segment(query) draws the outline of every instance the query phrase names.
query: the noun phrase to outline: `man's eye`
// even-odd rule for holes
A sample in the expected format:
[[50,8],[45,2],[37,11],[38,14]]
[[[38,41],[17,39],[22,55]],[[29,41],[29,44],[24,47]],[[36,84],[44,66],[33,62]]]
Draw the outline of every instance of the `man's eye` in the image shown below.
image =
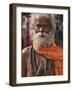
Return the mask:
[[40,28],[42,26],[38,24],[38,25],[35,26],[38,28]]
[[36,25],[37,28],[44,27],[42,28],[47,28],[49,26],[47,25],[41,25],[40,24]]
[[48,25],[43,25],[43,28],[46,28],[47,26]]

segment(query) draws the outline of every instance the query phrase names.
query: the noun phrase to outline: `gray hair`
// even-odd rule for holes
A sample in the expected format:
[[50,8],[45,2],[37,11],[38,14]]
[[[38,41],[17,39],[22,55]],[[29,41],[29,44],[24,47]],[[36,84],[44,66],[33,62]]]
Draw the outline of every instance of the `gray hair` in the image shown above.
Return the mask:
[[51,29],[55,30],[56,25],[55,24],[55,18],[53,14],[49,14],[41,13],[36,14],[38,13],[34,14],[31,14],[30,23],[30,30],[34,30],[35,28],[35,24],[37,19],[41,17],[46,17],[47,18],[49,23],[50,23],[51,27]]

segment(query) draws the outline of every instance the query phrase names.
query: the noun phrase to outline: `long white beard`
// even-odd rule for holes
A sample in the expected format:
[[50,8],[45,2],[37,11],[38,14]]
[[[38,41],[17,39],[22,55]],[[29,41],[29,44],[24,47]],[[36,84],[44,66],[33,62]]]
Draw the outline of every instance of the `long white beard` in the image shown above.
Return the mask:
[[50,47],[53,43],[54,39],[53,38],[53,34],[52,36],[50,32],[49,34],[38,32],[40,33],[35,34],[34,38],[33,39],[33,47],[37,49],[41,48]]

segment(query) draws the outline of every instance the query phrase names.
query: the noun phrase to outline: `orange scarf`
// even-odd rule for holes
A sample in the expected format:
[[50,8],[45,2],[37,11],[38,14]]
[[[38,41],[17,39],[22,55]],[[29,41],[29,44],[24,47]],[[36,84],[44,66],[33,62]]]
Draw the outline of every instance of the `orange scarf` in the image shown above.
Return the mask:
[[44,56],[49,59],[54,60],[55,68],[55,74],[58,75],[62,75],[63,73],[63,50],[59,47],[55,45],[54,46],[47,48],[39,48],[36,52],[42,55],[43,56]]
[[54,46],[47,48],[40,48],[37,50],[37,54],[38,53],[48,58],[48,59],[59,60],[63,60],[63,50],[59,47],[55,45]]

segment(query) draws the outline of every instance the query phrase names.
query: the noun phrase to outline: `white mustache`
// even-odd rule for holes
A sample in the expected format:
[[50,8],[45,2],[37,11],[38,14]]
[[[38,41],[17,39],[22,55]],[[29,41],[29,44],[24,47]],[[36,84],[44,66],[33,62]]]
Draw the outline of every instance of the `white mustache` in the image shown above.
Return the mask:
[[54,38],[51,34],[51,33],[48,34],[44,32],[42,33],[43,32],[38,32],[38,33],[34,35],[33,42],[33,43],[37,48],[42,47],[47,47],[51,46],[54,42]]
[[40,32],[38,33],[34,36],[34,40],[35,39],[39,37],[44,38],[44,37],[48,38],[49,35],[44,32],[42,32],[44,33]]

